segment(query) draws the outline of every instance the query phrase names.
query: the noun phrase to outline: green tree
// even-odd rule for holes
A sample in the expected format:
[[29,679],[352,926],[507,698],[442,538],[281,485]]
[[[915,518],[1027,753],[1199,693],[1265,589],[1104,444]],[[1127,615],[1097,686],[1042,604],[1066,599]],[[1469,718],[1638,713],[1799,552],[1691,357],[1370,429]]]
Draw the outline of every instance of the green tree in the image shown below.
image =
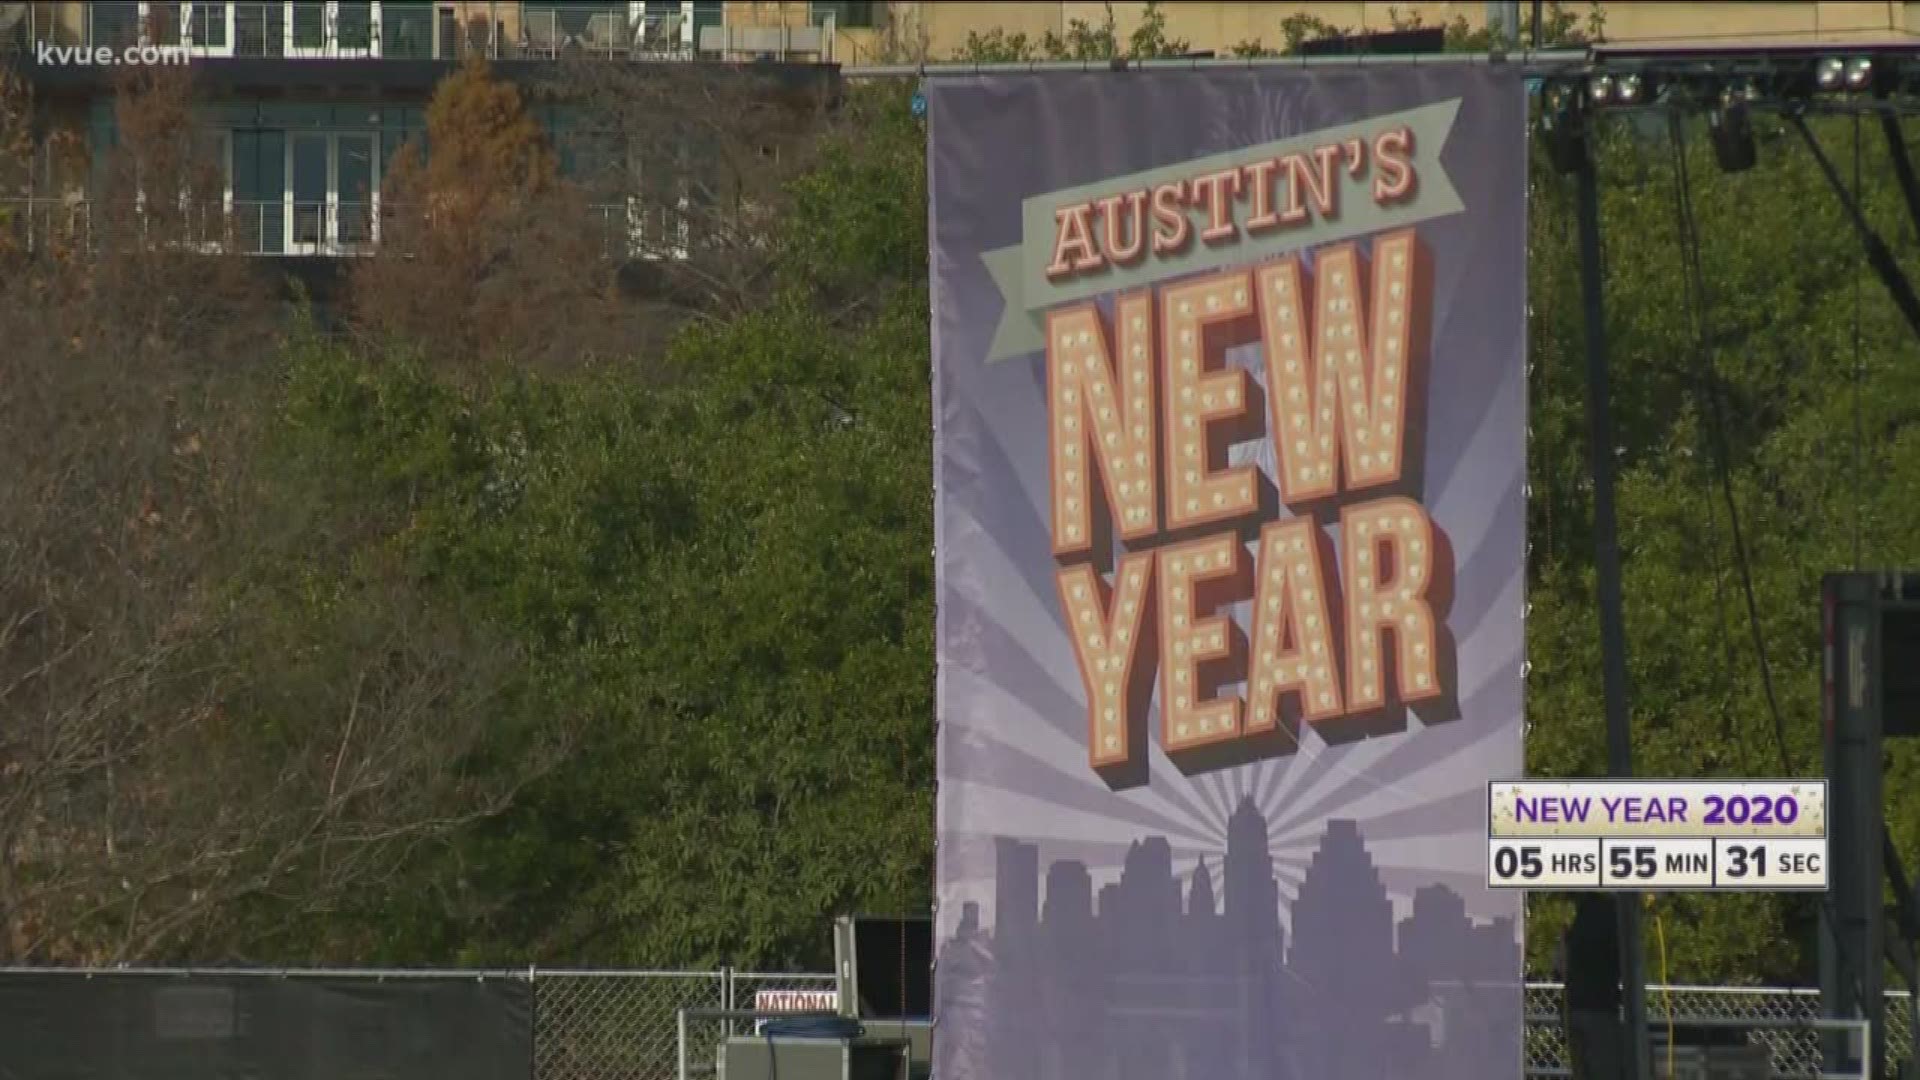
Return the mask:
[[[1235,57],[1257,58],[1298,53],[1306,43],[1350,36],[1359,32],[1356,28],[1339,26],[1312,12],[1301,11],[1289,14],[1279,22],[1281,47],[1272,49],[1257,39],[1241,41],[1230,50]],[[1600,39],[1605,17],[1598,3],[1590,3],[1585,18],[1567,10],[1559,0],[1552,0],[1542,8],[1539,37],[1543,48],[1566,47]],[[1486,52],[1494,45],[1492,31],[1484,25],[1474,26],[1461,14],[1441,25],[1445,33],[1445,50],[1451,52]],[[1388,29],[1398,31],[1424,29],[1427,25],[1419,11],[1405,12],[1391,6],[1387,9]],[[1534,36],[1534,15],[1529,4],[1523,8],[1520,44],[1530,45]]]
[[1138,26],[1122,39],[1111,2],[1104,5],[1104,19],[1094,24],[1082,19],[1071,19],[1062,34],[1048,29],[1036,40],[1023,33],[1008,33],[996,27],[984,32],[970,31],[955,57],[960,61],[980,63],[1005,63],[1039,61],[1095,61],[1119,59],[1149,59],[1177,57],[1187,54],[1191,47],[1188,41],[1167,36],[1166,15],[1157,0],[1148,0]]
[[[577,719],[582,753],[417,872],[417,885],[342,918],[339,933],[378,958],[809,965],[822,961],[831,910],[920,907],[930,884],[930,629],[923,140],[900,86],[856,89],[845,126],[794,187],[767,301],[750,313],[686,330],[659,379],[619,370],[455,388],[423,370],[332,355],[299,363],[288,409],[302,471],[340,483],[343,504],[378,492],[379,549],[396,553],[416,581],[474,600],[485,624],[521,643],[540,710]],[[1711,361],[1781,718],[1784,767],[1750,638],[1729,536],[1688,306],[1678,302],[1674,164],[1663,133],[1608,119],[1601,153],[1637,760],[1643,774],[1748,776],[1817,769],[1817,573],[1850,562],[1855,518],[1868,563],[1901,563],[1920,529],[1908,492],[1920,479],[1916,373],[1898,360],[1907,332],[1860,269],[1856,245],[1801,147],[1762,125],[1762,166],[1747,175],[1720,175],[1694,121],[1687,161],[1713,300]],[[1583,343],[1569,185],[1536,156],[1530,201],[1529,772],[1547,777],[1604,771],[1584,410]],[[1663,899],[1656,910],[1676,980],[1762,982],[1805,977],[1813,913],[1792,898],[1700,896]],[[1891,814],[1902,850],[1916,851],[1913,755],[1896,750]],[[1530,956],[1540,972],[1566,912],[1552,897],[1531,904]],[[1896,193],[1869,184],[1869,213],[1912,259]],[[1848,161],[1853,131],[1842,121],[1819,129],[1829,151]],[[1866,146],[1862,175],[1876,176],[1884,155]],[[1856,468],[1851,430],[1857,402],[1863,432]],[[1856,295],[1862,360],[1852,367]]]
[[[367,670],[411,626],[433,626],[435,671],[472,672],[500,704],[486,738],[469,738],[452,774],[422,770],[423,783],[467,779],[513,796],[502,811],[423,838],[400,867],[297,901],[261,888],[223,909],[218,932],[196,937],[243,957],[374,962],[820,965],[834,910],[924,908],[931,883],[932,627],[925,146],[903,85],[853,87],[840,122],[786,193],[763,288],[745,309],[684,328],[664,355],[584,369],[483,368],[459,378],[407,351],[302,341],[286,355],[266,449],[245,503],[279,524],[224,581],[267,617],[232,654],[258,692],[246,716],[309,715],[308,762],[343,725],[339,673]],[[1599,138],[1614,386],[1637,763],[1646,776],[1807,774],[1817,769],[1818,573],[1855,561],[1910,564],[1920,527],[1920,369],[1903,361],[1909,333],[1869,276],[1826,184],[1796,141],[1762,122],[1758,169],[1721,175],[1694,119],[1685,158],[1712,304],[1705,347],[1681,289],[1676,160],[1664,126],[1608,117]],[[1570,185],[1536,152],[1530,177],[1528,771],[1574,777],[1604,771],[1581,316]],[[1757,982],[1805,979],[1816,909],[1791,897],[1694,895],[1657,904],[1674,980]],[[1164,55],[1186,49],[1148,21],[1123,46],[1111,22],[1039,41],[989,34],[968,45],[976,60]],[[1902,852],[1920,854],[1920,754],[1894,748],[1888,809]],[[1763,692],[1721,485],[1723,471],[1739,506],[1755,607],[1776,693]],[[1864,182],[1867,212],[1909,266],[1919,254],[1892,185]],[[1841,119],[1818,126],[1823,145],[1850,171],[1857,137],[1862,178],[1887,175],[1885,152]],[[1530,905],[1530,957],[1541,972],[1565,906],[1546,896]],[[1557,44],[1588,32],[1556,7],[1544,36]],[[391,617],[356,635],[354,610],[393,599]],[[549,754],[568,748],[563,768],[518,771],[525,751]]]
[[[1696,119],[1685,160],[1710,298],[1710,338],[1703,348],[1682,291],[1675,157],[1666,134],[1612,121],[1600,145],[1608,302],[1637,770],[1650,776],[1819,774],[1819,574],[1852,564],[1855,527],[1868,565],[1911,563],[1917,522],[1904,493],[1920,482],[1919,375],[1899,358],[1911,336],[1861,265],[1860,247],[1804,147],[1762,121],[1759,167],[1730,176],[1717,170]],[[1536,161],[1531,229],[1532,353],[1528,762],[1535,775],[1591,775],[1605,771],[1584,406],[1584,358],[1569,183]],[[1693,896],[1664,898],[1656,907],[1677,981],[1809,982],[1817,908],[1790,896]],[[1762,684],[1720,481],[1722,444],[1749,560],[1755,606],[1778,704],[1778,720]],[[1866,185],[1867,211],[1910,261],[1917,253],[1892,185]],[[1541,965],[1566,914],[1560,903],[1543,897],[1531,905],[1531,956]],[[1912,788],[1895,783],[1887,789],[1896,838],[1910,861],[1916,850]],[[1861,134],[1850,120],[1817,128],[1830,156],[1847,163]],[[1883,151],[1861,142],[1862,177],[1887,176]],[[1912,749],[1893,747],[1891,774],[1912,775]]]
[[858,88],[813,169],[795,185],[766,300],[748,313],[687,328],[647,380],[628,367],[545,377],[499,372],[456,382],[427,367],[320,349],[297,358],[290,376],[282,460],[323,488],[319,500],[367,524],[366,549],[386,553],[435,596],[471,598],[474,619],[524,650],[523,682],[536,710],[570,719],[578,741],[567,766],[525,790],[512,809],[416,867],[411,884],[340,918],[331,949],[392,962],[437,960],[662,965],[729,963],[817,968],[831,956],[827,917],[840,910],[924,909],[931,891],[931,524],[922,132],[900,87]]

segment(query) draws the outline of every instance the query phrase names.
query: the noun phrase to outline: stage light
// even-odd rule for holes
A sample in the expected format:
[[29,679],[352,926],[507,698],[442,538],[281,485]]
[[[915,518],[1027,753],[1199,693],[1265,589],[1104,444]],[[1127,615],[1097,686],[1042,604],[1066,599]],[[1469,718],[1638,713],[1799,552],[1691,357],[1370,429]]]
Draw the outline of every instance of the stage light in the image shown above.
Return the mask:
[[1856,92],[1868,89],[1873,80],[1873,60],[1867,57],[1857,57],[1847,63],[1845,75],[1845,84],[1848,90]]
[[1602,74],[1593,76],[1587,81],[1587,96],[1590,104],[1597,107],[1613,105],[1628,106],[1640,104],[1650,97],[1650,79],[1636,72],[1617,75]]
[[1819,60],[1816,70],[1816,85],[1819,90],[1832,92],[1840,89],[1844,81],[1846,73],[1846,63],[1841,57],[1824,57]]
[[1717,163],[1724,172],[1735,173],[1752,169],[1757,163],[1757,149],[1752,130],[1748,104],[1755,94],[1750,82],[1744,87],[1730,86],[1724,91],[1717,106],[1708,113],[1708,125],[1711,144]]
[[1762,95],[1759,85],[1753,79],[1744,77],[1732,80],[1721,91],[1720,102],[1723,106],[1737,104],[1750,104],[1758,101]]
[[1572,89],[1564,82],[1553,81],[1545,84],[1542,91],[1543,117],[1548,119],[1570,112],[1577,103]]
[[1586,133],[1586,111],[1579,88],[1560,82],[1549,82],[1543,94],[1541,121],[1541,131],[1551,164],[1560,174],[1572,173],[1581,167],[1587,156]]

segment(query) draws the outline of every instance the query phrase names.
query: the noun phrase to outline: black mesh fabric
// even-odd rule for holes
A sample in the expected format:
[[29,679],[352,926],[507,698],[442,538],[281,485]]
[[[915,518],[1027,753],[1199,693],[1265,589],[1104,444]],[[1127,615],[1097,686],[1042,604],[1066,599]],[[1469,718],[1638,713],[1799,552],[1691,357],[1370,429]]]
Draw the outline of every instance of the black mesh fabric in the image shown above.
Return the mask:
[[13,973],[0,974],[0,1078],[7,1080],[324,1080],[530,1080],[532,1069],[532,991],[527,981],[510,977],[358,977],[303,975]]

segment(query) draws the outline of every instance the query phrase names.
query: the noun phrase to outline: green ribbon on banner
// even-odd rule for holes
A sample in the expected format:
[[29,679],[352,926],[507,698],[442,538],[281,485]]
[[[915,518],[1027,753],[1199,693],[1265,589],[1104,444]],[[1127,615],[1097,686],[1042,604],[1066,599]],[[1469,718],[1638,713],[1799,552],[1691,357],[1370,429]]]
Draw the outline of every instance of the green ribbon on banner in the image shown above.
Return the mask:
[[[1132,289],[1233,264],[1249,263],[1322,244],[1408,226],[1463,211],[1465,207],[1439,159],[1460,107],[1458,98],[1304,134],[1029,198],[1022,203],[1023,243],[983,253],[982,259],[1006,302],[986,360],[994,362],[1038,352],[1044,347],[1043,314],[1053,307],[1105,293]],[[1355,140],[1369,143],[1379,133],[1402,128],[1412,133],[1411,164],[1419,180],[1411,197],[1382,205],[1371,197],[1371,172],[1337,168],[1336,215],[1260,234],[1240,232],[1236,242],[1214,245],[1195,243],[1177,255],[1155,255],[1129,267],[1108,266],[1098,273],[1052,282],[1044,273],[1054,253],[1058,209],[1172,183]],[[1184,210],[1195,233],[1205,225],[1206,208],[1189,206]],[[1245,197],[1232,201],[1237,217],[1244,217]]]

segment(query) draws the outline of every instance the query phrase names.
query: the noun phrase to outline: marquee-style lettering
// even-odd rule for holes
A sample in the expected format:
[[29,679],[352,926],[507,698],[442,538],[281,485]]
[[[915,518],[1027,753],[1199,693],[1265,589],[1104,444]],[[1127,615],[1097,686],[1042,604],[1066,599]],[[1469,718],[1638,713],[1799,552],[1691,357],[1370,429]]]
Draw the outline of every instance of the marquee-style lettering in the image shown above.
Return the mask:
[[1254,628],[1249,670],[1250,696],[1247,732],[1275,730],[1280,718],[1279,700],[1286,694],[1298,695],[1301,718],[1310,723],[1335,718],[1343,714],[1339,667],[1318,550],[1317,529],[1311,519],[1294,518],[1269,524],[1261,532],[1259,570],[1254,599]]
[[[1108,316],[1094,302],[1075,304],[1048,314],[1046,348],[1052,535],[1060,599],[1086,691],[1090,763],[1112,777],[1143,763],[1145,714],[1157,688],[1161,748],[1173,755],[1226,746],[1239,739],[1441,697],[1442,630],[1429,593],[1451,574],[1438,533],[1418,501],[1398,494],[1345,504],[1338,512],[1338,563],[1310,507],[1314,501],[1397,484],[1405,475],[1419,245],[1411,229],[1375,236],[1368,260],[1353,242],[1316,251],[1310,273],[1299,256],[1118,296]],[[1107,246],[1133,259],[1158,227],[1156,193],[1097,203]],[[1227,466],[1229,446],[1257,435],[1262,419],[1273,434],[1277,486],[1296,514],[1247,532],[1263,511],[1261,468],[1251,463]],[[1229,349],[1257,341],[1262,347],[1266,390],[1224,359]],[[1250,599],[1253,615],[1245,632],[1220,606]],[[1192,198],[1225,200],[1233,185],[1212,178]],[[1244,696],[1220,688],[1244,682]]]
[[1116,304],[1119,355],[1117,369],[1106,324],[1093,304],[1079,304],[1048,316],[1047,347],[1053,550],[1057,557],[1105,557],[1109,531],[1116,517],[1120,536],[1128,541],[1148,539],[1158,531],[1155,371],[1150,296],[1143,292],[1124,297]]
[[1240,735],[1242,702],[1237,695],[1215,697],[1220,683],[1238,680],[1234,670],[1244,672],[1244,635],[1229,617],[1213,613],[1222,603],[1245,596],[1247,572],[1244,548],[1231,532],[1169,547],[1159,551],[1161,671],[1165,674],[1161,688],[1162,746],[1170,754],[1236,738]]
[[1363,268],[1356,246],[1344,243],[1320,252],[1310,284],[1297,259],[1290,258],[1263,268],[1258,276],[1269,393],[1269,425],[1274,437],[1282,498],[1292,506],[1351,490],[1398,483],[1405,463],[1406,418],[1417,245],[1411,230],[1385,235],[1375,240],[1370,297],[1360,291]]
[[1153,553],[1125,556],[1114,577],[1119,587],[1111,587],[1094,567],[1083,564],[1061,568],[1055,576],[1087,697],[1090,761],[1095,770],[1129,763],[1145,748],[1132,745],[1130,734],[1149,706],[1154,664]]
[[1394,637],[1398,699],[1404,703],[1430,699],[1442,694],[1436,670],[1436,621],[1426,594],[1434,578],[1434,530],[1423,508],[1411,499],[1393,497],[1346,509],[1342,514],[1342,557],[1346,574],[1349,708],[1358,711],[1385,705],[1382,634]]
[[1228,446],[1258,433],[1259,415],[1252,406],[1250,381],[1244,369],[1224,367],[1225,349],[1254,339],[1258,324],[1251,318],[1250,277],[1243,269],[1209,276],[1164,290],[1161,301],[1168,454],[1166,481],[1168,529],[1179,530],[1244,518],[1259,511],[1256,469],[1250,464],[1224,469]]

